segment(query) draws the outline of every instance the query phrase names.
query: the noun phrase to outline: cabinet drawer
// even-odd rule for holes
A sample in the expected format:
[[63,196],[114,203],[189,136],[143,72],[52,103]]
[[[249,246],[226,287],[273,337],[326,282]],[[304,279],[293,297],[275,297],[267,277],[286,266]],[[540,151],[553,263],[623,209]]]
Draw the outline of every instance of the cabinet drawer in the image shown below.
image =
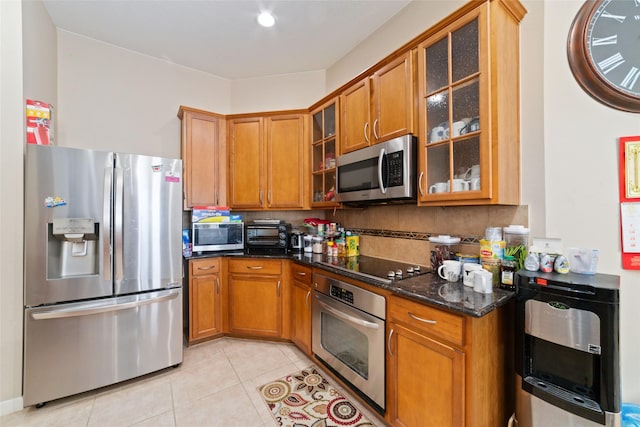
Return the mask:
[[229,259],[229,272],[233,273],[252,274],[281,275],[282,263],[280,260],[273,260],[254,258],[244,258],[242,259]]
[[402,298],[391,296],[389,307],[390,317],[396,321],[402,323],[419,332],[423,332],[432,336],[443,339],[453,344],[460,346],[464,346],[464,318],[460,316]]
[[312,272],[310,267],[302,265],[296,263],[292,263],[291,268],[293,279],[302,282],[306,284],[311,284],[312,278]]
[[220,272],[220,258],[204,258],[202,259],[191,260],[189,263],[191,276],[198,276],[212,274]]

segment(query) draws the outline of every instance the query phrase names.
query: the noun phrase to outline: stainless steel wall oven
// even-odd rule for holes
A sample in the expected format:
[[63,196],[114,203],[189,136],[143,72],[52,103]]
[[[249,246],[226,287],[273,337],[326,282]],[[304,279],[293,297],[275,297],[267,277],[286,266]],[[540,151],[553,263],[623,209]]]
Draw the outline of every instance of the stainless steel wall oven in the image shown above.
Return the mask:
[[320,273],[315,273],[313,277],[314,283],[314,292],[312,312],[312,322],[313,328],[312,349],[314,354],[332,371],[344,380],[379,412],[383,414],[385,409],[385,315],[386,301],[384,297]]
[[516,310],[515,341],[516,357],[515,361],[516,377],[516,417],[519,427],[539,427],[553,425],[594,427],[599,425],[619,426],[621,406],[619,368],[619,276],[599,274],[591,276],[570,273],[565,275],[523,271],[516,274]]

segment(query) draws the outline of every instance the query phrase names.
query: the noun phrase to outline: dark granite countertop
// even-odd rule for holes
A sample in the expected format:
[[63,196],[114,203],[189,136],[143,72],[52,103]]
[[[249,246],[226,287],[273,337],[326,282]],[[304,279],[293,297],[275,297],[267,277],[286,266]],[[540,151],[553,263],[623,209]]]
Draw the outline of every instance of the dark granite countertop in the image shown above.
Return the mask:
[[186,259],[194,259],[221,256],[237,256],[263,258],[271,258],[290,259],[295,262],[313,267],[351,278],[388,291],[394,294],[420,302],[434,305],[450,311],[474,317],[482,317],[497,308],[505,304],[514,296],[514,292],[495,288],[491,294],[484,294],[476,292],[470,287],[464,286],[462,281],[453,283],[443,280],[436,274],[428,273],[387,284],[353,273],[324,264],[328,257],[322,254],[300,253],[293,253],[277,255],[254,255],[236,251],[232,253],[224,252],[196,254]]
[[393,293],[419,302],[431,304],[447,310],[474,317],[482,317],[497,308],[505,304],[514,296],[514,292],[495,288],[491,294],[484,294],[473,291],[472,287],[464,286],[462,281],[451,283],[441,278],[436,274],[428,273],[386,284],[340,269],[321,263],[327,261],[327,256],[318,254],[291,254],[289,258],[301,264],[305,264],[351,278],[384,289]]

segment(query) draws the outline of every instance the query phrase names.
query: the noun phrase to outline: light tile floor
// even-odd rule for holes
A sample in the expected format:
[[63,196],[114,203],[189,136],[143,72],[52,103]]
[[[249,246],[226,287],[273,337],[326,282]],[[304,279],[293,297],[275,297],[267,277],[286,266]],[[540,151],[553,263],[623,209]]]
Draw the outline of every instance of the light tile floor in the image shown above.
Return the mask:
[[[227,338],[223,338],[185,348],[183,364],[177,368],[169,368],[143,377],[93,391],[47,403],[42,409],[30,408],[0,417],[0,427],[25,426],[58,426],[62,427],[127,426],[179,427],[186,426],[235,427],[270,427],[277,426],[256,387],[307,367],[314,363],[292,344]],[[335,386],[373,422],[380,422],[374,415],[356,400],[329,376],[325,374],[325,378]]]

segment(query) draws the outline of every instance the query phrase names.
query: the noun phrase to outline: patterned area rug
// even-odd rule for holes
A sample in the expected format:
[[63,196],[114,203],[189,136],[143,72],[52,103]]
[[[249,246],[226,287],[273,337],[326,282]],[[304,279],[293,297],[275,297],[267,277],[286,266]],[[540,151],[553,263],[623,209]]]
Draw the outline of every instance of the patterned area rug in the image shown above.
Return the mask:
[[270,409],[273,416],[280,427],[338,427],[342,426],[365,427],[374,427],[374,424],[370,421],[335,388],[323,378],[314,365],[300,371],[258,387],[263,399]]

